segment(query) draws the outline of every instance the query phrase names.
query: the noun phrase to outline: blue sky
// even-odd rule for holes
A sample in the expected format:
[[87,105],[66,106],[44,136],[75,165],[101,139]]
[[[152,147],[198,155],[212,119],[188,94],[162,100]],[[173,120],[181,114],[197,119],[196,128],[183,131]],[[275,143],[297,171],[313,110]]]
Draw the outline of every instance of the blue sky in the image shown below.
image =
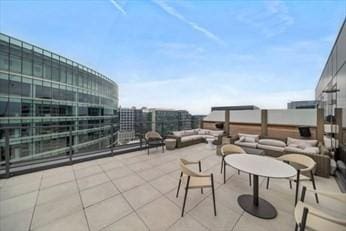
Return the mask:
[[285,108],[288,101],[295,100],[313,99],[315,86],[346,14],[346,0],[330,1],[197,1],[129,0],[67,1],[0,1],[0,31],[45,48],[84,64],[110,77],[119,84],[120,106],[157,107],[187,109],[193,113],[208,113],[211,106],[224,105],[254,104],[263,108]]

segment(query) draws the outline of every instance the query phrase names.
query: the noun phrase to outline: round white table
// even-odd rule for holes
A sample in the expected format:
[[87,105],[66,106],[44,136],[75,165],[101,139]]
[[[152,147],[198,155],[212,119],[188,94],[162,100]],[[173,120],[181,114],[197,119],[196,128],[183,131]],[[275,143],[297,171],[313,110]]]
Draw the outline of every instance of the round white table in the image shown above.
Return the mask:
[[214,140],[215,142],[215,138],[206,138],[207,144],[208,149],[213,150],[215,147],[213,143]]
[[289,165],[281,161],[277,160],[273,158],[255,155],[245,154],[233,154],[225,157],[225,162],[230,166],[241,171],[248,173],[253,175],[253,195],[246,194],[238,196],[238,202],[241,207],[247,212],[257,217],[265,219],[272,219],[277,216],[277,212],[274,206],[269,202],[259,197],[259,184],[258,180],[259,176],[274,178],[287,178],[295,176],[297,173],[296,169]]

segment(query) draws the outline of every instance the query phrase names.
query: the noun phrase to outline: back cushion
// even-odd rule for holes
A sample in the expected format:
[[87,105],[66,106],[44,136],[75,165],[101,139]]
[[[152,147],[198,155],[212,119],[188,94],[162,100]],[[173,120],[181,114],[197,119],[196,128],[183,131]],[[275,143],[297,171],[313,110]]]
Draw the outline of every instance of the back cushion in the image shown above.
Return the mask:
[[195,131],[193,130],[185,130],[184,132],[183,130],[184,136],[188,136],[195,135]]
[[282,147],[286,147],[286,146],[285,142],[281,141],[282,140],[268,139],[260,139],[259,142],[259,144],[273,146]]
[[184,131],[175,131],[173,132],[172,132],[174,136],[181,137],[185,136],[184,135]]
[[299,147],[299,148],[316,147],[318,143],[318,141],[316,140],[311,140],[297,139],[289,137],[287,139],[287,144],[288,146],[292,146],[294,145]]
[[[253,138],[256,140],[253,142],[257,142],[259,139],[259,135],[250,134],[240,133],[238,135],[239,137],[243,137],[242,136],[246,138],[246,137],[250,138],[250,139],[248,140],[254,140],[252,139],[251,138]],[[247,142],[248,142],[248,141],[244,141]]]
[[205,129],[200,129],[198,132],[199,135],[209,135],[210,133],[210,131]]

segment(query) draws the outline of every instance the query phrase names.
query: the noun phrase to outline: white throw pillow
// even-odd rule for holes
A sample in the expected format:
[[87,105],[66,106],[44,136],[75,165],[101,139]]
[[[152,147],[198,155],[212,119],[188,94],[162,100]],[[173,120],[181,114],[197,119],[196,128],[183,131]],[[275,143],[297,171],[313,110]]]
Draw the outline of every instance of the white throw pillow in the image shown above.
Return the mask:
[[246,137],[250,137],[255,138],[255,142],[259,140],[259,135],[250,134],[240,133],[238,135],[239,137],[243,136]]
[[260,139],[259,142],[259,144],[272,146],[281,147],[286,147],[286,146],[285,142],[281,141],[282,140],[268,139]]
[[256,138],[254,137],[245,137],[245,141],[244,142],[252,143],[256,143]]

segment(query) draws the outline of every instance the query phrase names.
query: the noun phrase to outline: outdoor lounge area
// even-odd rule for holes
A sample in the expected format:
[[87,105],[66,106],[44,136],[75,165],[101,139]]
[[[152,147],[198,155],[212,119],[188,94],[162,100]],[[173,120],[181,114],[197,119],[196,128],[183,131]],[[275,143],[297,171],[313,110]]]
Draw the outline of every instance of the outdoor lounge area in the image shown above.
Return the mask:
[[[239,205],[237,199],[241,194],[252,194],[253,186],[249,186],[249,175],[241,172],[238,176],[238,171],[227,165],[226,183],[223,182],[223,176],[220,172],[221,157],[215,154],[215,150],[208,149],[208,144],[202,143],[161,153],[161,148],[153,148],[148,156],[145,150],[80,163],[0,180],[0,230],[92,230],[226,230],[294,230],[295,226],[294,211],[295,189],[290,189],[288,179],[270,179],[270,188],[266,189],[266,179],[259,176],[259,196],[269,202],[276,208],[277,216],[273,219],[262,219],[251,215],[243,210]],[[213,201],[211,188],[203,188],[203,195],[199,188],[189,189],[186,201],[184,216],[181,216],[186,182],[182,184],[178,198],[176,196],[178,183],[181,172],[179,164],[179,158],[191,161],[201,161],[202,172],[208,174],[213,173],[215,191],[216,217],[213,210]],[[305,201],[315,207],[341,218],[346,218],[346,205],[341,203],[321,196],[317,205],[314,194],[306,191]],[[334,177],[326,178],[316,176],[315,179],[318,190],[333,192],[340,192]],[[193,170],[198,171],[197,165]],[[305,184],[310,187],[312,183]]]

